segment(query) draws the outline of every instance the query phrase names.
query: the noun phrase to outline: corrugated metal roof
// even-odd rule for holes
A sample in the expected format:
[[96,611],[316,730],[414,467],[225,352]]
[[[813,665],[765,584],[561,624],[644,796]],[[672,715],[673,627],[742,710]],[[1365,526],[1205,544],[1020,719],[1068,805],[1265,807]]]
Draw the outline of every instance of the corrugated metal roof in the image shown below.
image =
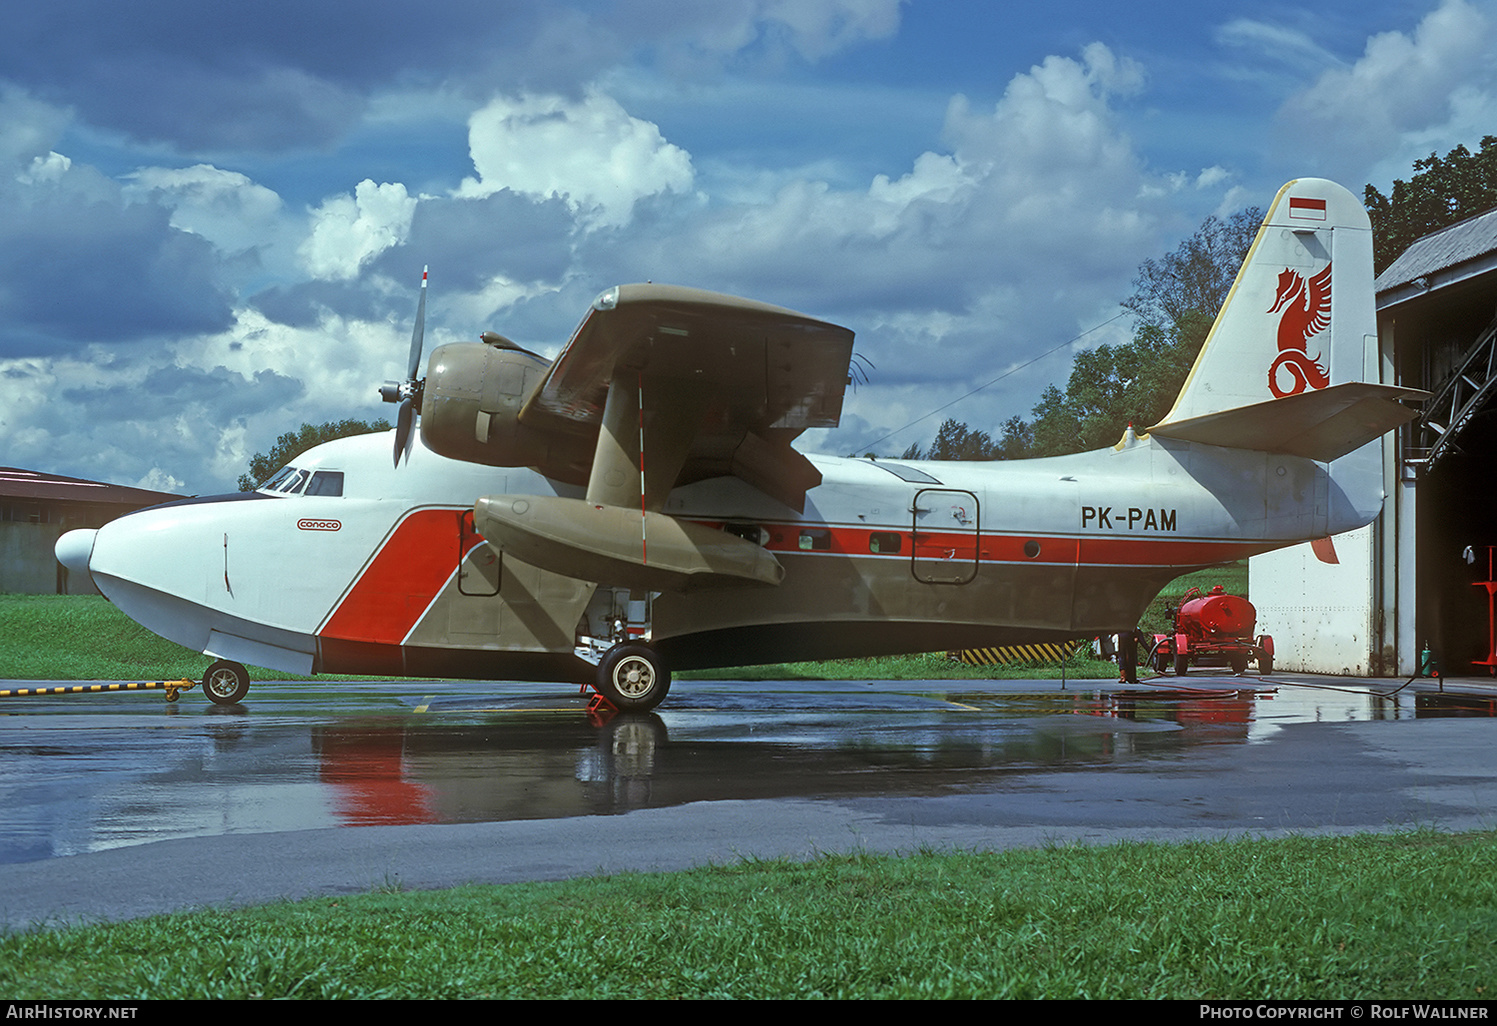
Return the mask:
[[1381,294],[1489,255],[1497,250],[1497,208],[1431,233],[1415,241],[1376,279],[1376,291]]
[[0,467],[0,497],[36,500],[65,501],[125,505],[132,507],[147,506],[182,498],[175,494],[52,475],[13,467]]

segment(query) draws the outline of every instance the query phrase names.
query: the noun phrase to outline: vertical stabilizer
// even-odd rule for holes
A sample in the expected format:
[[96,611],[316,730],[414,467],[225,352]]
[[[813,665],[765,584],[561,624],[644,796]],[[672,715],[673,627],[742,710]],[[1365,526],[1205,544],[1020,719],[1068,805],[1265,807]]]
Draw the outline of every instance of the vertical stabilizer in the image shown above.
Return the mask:
[[1374,283],[1370,221],[1362,205],[1347,189],[1323,179],[1296,179],[1280,189],[1170,413],[1149,433],[1209,444],[1293,454],[1327,462],[1350,452],[1415,415],[1397,400],[1423,397],[1422,392],[1379,385]]

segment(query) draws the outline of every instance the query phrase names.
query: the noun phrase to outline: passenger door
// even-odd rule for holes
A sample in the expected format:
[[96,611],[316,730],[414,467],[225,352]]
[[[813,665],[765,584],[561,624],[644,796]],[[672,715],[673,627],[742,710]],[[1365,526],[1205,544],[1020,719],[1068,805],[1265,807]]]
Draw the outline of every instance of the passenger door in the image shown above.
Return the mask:
[[975,579],[977,573],[980,531],[980,513],[977,497],[969,491],[930,488],[917,492],[912,504],[912,572],[918,581],[936,584],[965,584]]

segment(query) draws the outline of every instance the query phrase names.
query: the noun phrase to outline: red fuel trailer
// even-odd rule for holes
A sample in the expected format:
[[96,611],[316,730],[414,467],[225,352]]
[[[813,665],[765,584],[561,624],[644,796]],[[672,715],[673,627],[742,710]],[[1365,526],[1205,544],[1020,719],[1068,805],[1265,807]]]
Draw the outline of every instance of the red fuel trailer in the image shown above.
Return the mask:
[[1256,623],[1256,609],[1246,598],[1225,594],[1219,584],[1204,596],[1198,588],[1192,588],[1184,595],[1178,608],[1170,608],[1174,621],[1172,633],[1154,635],[1153,664],[1159,672],[1166,673],[1172,663],[1176,674],[1183,676],[1191,665],[1230,666],[1233,673],[1242,673],[1254,659],[1261,674],[1272,673],[1274,643],[1269,635],[1253,636]]

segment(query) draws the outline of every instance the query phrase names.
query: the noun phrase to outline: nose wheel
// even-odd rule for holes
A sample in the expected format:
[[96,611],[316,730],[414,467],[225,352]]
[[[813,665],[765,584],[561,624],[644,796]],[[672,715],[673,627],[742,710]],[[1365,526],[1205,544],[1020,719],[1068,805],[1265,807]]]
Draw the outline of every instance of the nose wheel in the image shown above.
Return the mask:
[[220,705],[232,705],[241,702],[249,690],[250,678],[245,668],[241,663],[225,660],[221,660],[212,664],[205,673],[202,682],[203,693],[213,702]]
[[653,709],[665,698],[670,686],[670,674],[658,655],[648,646],[637,644],[618,644],[609,649],[597,668],[596,689],[621,711],[641,712]]

